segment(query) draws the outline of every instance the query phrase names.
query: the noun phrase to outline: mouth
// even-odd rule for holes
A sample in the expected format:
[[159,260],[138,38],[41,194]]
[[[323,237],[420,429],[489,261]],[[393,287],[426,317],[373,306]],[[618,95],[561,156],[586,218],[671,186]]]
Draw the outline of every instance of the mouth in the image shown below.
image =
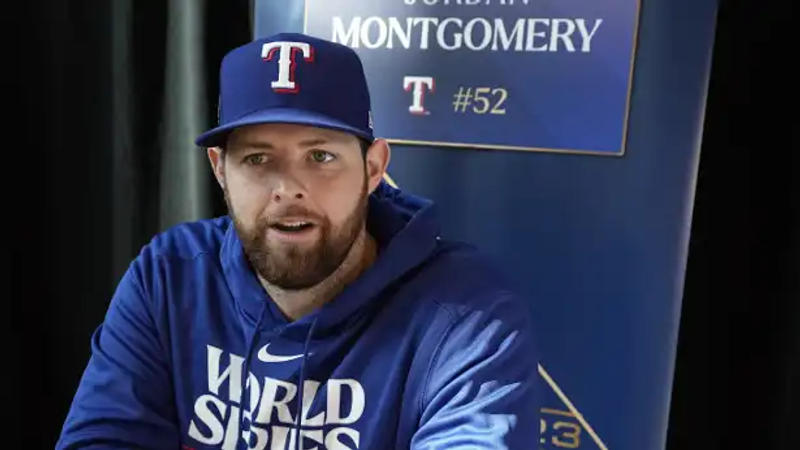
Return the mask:
[[274,231],[278,238],[300,238],[309,234],[314,229],[316,225],[312,222],[308,220],[296,218],[286,218],[274,222],[270,225],[270,229]]

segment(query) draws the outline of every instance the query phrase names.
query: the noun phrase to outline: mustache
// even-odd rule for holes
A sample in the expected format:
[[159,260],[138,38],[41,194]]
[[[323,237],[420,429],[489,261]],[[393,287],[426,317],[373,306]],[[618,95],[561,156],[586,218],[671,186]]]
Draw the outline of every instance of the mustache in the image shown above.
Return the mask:
[[285,218],[289,217],[296,218],[301,217],[318,224],[323,222],[323,218],[318,214],[303,206],[295,204],[288,206],[270,214],[264,218],[264,222],[271,225]]

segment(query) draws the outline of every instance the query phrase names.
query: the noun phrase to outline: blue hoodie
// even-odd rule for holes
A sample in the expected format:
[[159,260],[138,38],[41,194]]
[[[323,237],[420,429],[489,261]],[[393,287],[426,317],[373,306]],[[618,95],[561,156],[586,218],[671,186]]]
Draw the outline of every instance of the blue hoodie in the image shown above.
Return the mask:
[[382,183],[369,200],[368,229],[380,244],[377,261],[329,303],[295,322],[288,321],[261,287],[249,264],[229,217],[179,225],[156,237],[134,260],[120,282],[102,325],[92,334],[92,354],[63,427],[57,448],[248,449],[532,449],[538,447],[538,363],[528,310],[492,267],[469,246],[440,239],[432,202],[403,193]]

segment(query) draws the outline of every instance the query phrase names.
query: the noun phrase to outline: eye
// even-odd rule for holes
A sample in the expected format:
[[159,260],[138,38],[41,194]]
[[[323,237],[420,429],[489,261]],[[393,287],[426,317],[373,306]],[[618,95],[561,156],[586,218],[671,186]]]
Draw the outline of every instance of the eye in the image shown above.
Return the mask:
[[310,155],[313,161],[319,163],[326,163],[331,161],[335,159],[334,155],[326,151],[320,150],[313,150]]
[[262,153],[258,153],[256,154],[251,154],[245,157],[243,162],[248,165],[254,166],[261,165],[266,163],[267,159],[266,155]]

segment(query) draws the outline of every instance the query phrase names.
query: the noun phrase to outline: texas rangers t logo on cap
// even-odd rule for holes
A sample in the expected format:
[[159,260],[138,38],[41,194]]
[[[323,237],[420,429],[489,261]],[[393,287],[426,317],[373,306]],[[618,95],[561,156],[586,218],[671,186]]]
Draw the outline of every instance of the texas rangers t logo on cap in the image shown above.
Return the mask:
[[219,147],[225,145],[229,134],[235,129],[245,126],[272,123],[287,123],[331,129],[353,134],[371,143],[375,140],[371,121],[369,92],[361,61],[353,49],[344,45],[299,33],[279,33],[268,37],[255,40],[232,50],[224,56],[220,69],[220,95],[217,126],[201,134],[195,141],[200,147]]
[[309,43],[303,42],[277,41],[264,43],[262,48],[261,57],[266,61],[272,60],[275,52],[279,51],[278,66],[278,80],[271,82],[271,86],[276,93],[295,93],[299,92],[299,85],[296,83],[294,74],[297,65],[296,54],[299,50],[302,52],[304,61],[310,63],[314,61],[314,54],[313,49]]

